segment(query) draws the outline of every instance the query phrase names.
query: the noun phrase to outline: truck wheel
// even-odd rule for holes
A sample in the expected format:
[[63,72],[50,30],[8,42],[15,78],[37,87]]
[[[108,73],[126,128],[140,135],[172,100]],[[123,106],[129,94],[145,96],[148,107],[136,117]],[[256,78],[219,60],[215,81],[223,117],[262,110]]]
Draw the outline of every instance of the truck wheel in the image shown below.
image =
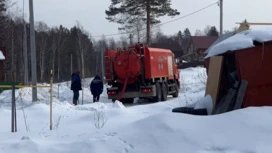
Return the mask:
[[175,86],[174,85],[175,90],[175,94],[174,92],[173,97],[178,97],[179,93],[179,90],[177,82]]
[[154,102],[158,102],[161,101],[162,94],[161,91],[161,87],[159,82],[156,82],[156,96],[154,98]]
[[162,93],[161,101],[162,99],[162,101],[166,101],[167,99],[167,94],[168,96],[167,90],[166,83],[162,83],[161,87],[162,91],[161,89]]

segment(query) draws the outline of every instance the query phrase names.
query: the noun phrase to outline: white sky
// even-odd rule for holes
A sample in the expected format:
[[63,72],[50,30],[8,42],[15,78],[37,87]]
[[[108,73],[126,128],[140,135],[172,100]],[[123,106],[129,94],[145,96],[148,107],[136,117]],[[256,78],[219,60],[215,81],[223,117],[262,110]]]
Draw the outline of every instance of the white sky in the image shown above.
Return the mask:
[[[50,26],[57,26],[61,24],[68,28],[72,27],[78,21],[82,24],[84,28],[94,36],[105,34],[113,34],[118,33],[118,25],[114,23],[109,23],[105,18],[105,11],[110,4],[110,0],[38,0],[34,0],[34,5],[35,21],[43,21]],[[266,0],[224,0],[224,30],[229,30],[236,26],[236,22],[242,21],[246,19],[250,22],[272,22],[272,11],[271,7],[272,1]],[[188,17],[166,24],[161,27],[162,32],[166,34],[173,34],[188,27],[193,35],[196,29],[200,29],[202,30],[208,25],[215,25],[219,31],[219,6],[215,5],[203,11]],[[176,18],[188,14],[217,1],[215,0],[172,0],[172,7],[178,9],[182,15],[175,17]],[[17,1],[17,7],[22,8],[23,4],[23,0],[11,0],[13,1]],[[28,16],[28,0],[25,0],[25,8]],[[165,17],[161,19],[164,22],[171,20],[171,17]],[[261,28],[265,26],[252,26],[252,28]]]

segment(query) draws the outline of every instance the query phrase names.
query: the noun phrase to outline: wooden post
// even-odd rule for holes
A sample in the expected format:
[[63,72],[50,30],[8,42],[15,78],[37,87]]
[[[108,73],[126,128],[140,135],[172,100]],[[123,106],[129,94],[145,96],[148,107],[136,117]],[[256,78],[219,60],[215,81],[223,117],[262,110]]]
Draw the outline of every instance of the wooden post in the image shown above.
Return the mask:
[[51,74],[50,85],[50,130],[52,130],[52,98],[53,98],[52,94],[53,90],[52,92],[53,88],[52,90],[53,86],[53,70],[51,70]]

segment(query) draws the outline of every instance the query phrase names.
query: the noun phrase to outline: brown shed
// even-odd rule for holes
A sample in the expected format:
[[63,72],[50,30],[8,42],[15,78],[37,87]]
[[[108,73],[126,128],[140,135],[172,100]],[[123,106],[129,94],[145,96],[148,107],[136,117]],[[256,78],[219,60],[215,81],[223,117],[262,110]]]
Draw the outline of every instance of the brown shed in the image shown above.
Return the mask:
[[245,107],[254,106],[272,106],[272,67],[271,69],[272,63],[272,41],[268,41],[258,45],[258,46],[246,49],[241,50],[235,53],[236,67],[237,65],[238,74],[239,78],[248,81],[248,86],[245,94],[244,103],[243,103]]
[[[222,101],[225,102],[223,99],[231,88],[236,88],[234,85],[235,80],[241,83],[241,80],[245,80],[248,82],[242,100],[242,107],[259,106],[272,106],[272,61],[272,30],[249,30],[237,34],[226,39],[216,44],[211,48],[214,53],[208,53],[205,60],[209,63],[207,66],[207,72],[212,73],[216,73],[219,79],[208,78],[206,94],[210,94],[209,91],[219,91],[213,94],[212,95],[214,101],[214,106]],[[211,65],[210,60],[215,57],[222,57],[222,61],[218,60],[217,64]],[[218,66],[216,72],[212,70],[210,72],[209,68]],[[233,99],[236,99],[238,95],[238,89],[235,95],[234,93]],[[235,105],[235,100],[232,100],[233,105]],[[214,74],[209,74],[207,75],[211,76]],[[213,83],[217,81],[217,84]],[[225,108],[229,110],[231,108]],[[208,85],[213,84],[215,85]]]

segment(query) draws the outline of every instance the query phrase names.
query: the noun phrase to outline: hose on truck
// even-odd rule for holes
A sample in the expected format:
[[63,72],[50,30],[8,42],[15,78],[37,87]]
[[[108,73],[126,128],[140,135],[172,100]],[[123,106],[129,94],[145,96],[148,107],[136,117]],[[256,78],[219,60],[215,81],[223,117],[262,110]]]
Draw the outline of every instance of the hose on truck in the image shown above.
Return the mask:
[[128,80],[128,76],[125,80],[123,88],[120,94],[117,99],[119,102],[121,100],[126,89],[127,84]]

